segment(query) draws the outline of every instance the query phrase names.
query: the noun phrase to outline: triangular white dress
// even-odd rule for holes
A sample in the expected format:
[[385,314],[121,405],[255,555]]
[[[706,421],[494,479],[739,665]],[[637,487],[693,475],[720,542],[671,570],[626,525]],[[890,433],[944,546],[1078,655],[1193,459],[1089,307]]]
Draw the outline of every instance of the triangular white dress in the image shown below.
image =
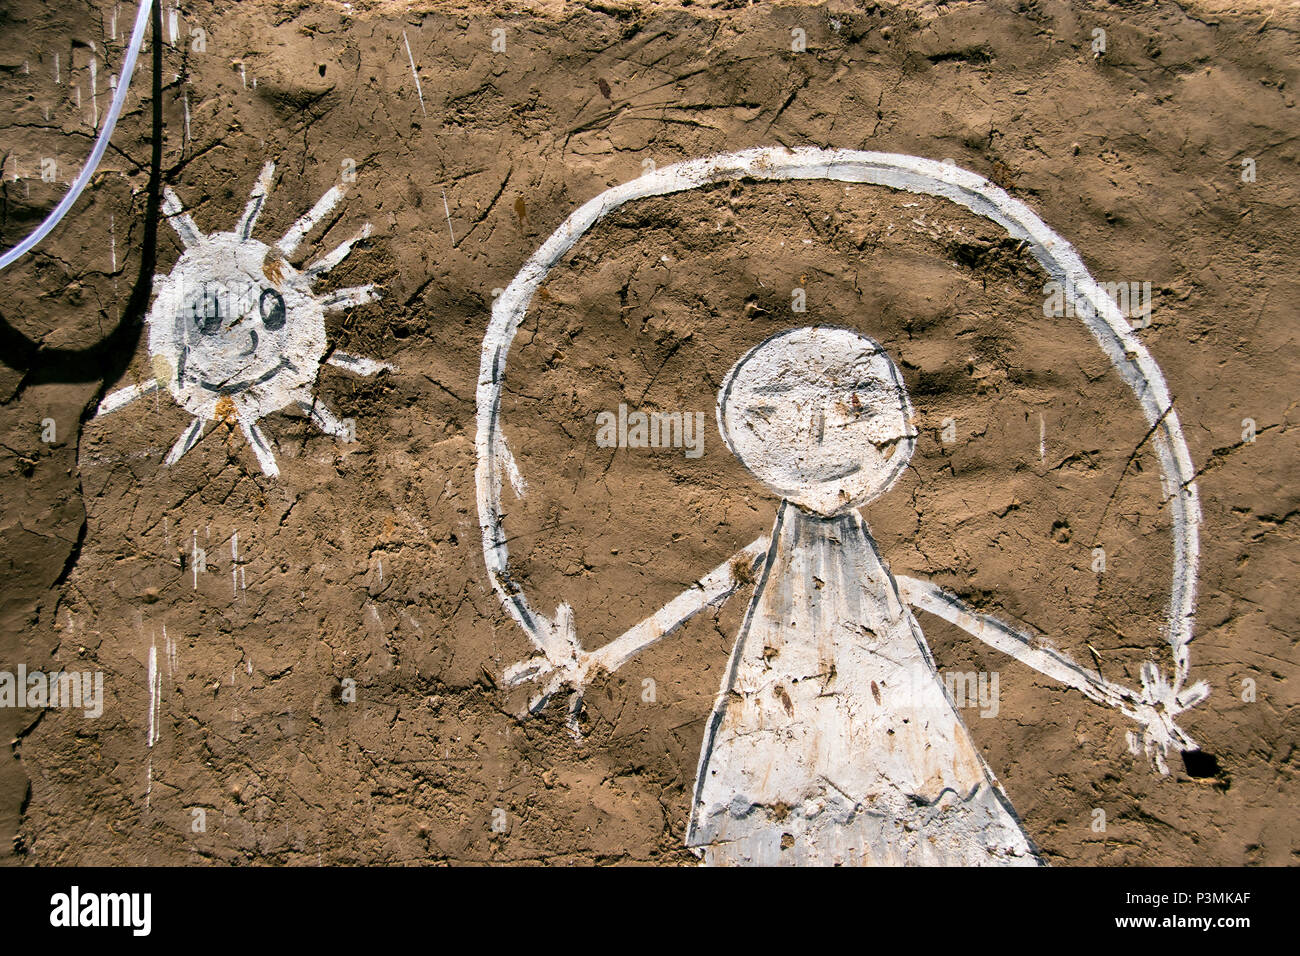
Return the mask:
[[705,733],[687,842],[710,864],[780,865],[1039,865],[1041,860],[997,781],[974,746],[940,678],[918,624],[904,603],[857,510],[824,519],[782,502],[768,555]]

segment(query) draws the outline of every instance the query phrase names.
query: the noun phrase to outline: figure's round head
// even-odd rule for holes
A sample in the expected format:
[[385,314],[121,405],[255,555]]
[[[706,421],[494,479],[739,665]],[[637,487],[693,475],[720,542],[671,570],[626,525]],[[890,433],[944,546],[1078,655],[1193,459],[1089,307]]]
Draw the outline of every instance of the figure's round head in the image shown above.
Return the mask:
[[257,417],[286,406],[313,383],[326,347],[324,310],[310,289],[310,278],[287,264],[277,251],[260,242],[230,232],[206,236],[201,244],[186,252],[158,287],[158,296],[149,315],[151,361],[156,378],[169,389],[176,401],[190,413],[210,420],[230,412],[251,413]]
[[776,493],[807,510],[827,517],[870,501],[888,489],[904,469],[916,445],[912,411],[898,367],[877,342],[851,331],[833,328],[802,328],[776,334],[748,351],[727,374],[718,396],[719,427],[724,441],[744,466]]

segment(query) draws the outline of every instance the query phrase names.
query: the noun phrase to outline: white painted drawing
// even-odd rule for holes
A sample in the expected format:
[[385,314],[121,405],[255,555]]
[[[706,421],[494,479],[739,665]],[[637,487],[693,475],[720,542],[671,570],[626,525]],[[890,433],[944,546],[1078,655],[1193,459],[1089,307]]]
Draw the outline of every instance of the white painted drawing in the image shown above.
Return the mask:
[[[552,235],[497,300],[484,344],[478,392],[478,498],[485,559],[495,590],[540,653],[507,669],[507,683],[538,682],[531,709],[570,688],[570,728],[576,733],[581,691],[599,671],[613,671],[696,613],[723,601],[740,586],[735,568],[748,565],[758,581],[706,729],[696,778],[687,843],[709,864],[1035,865],[1041,861],[994,775],[977,752],[939,675],[912,609],[937,614],[1002,652],[1135,720],[1151,764],[1165,774],[1167,751],[1198,749],[1174,719],[1209,695],[1205,683],[1187,683],[1197,574],[1199,506],[1191,461],[1161,372],[1112,301],[1088,274],[1076,252],[1022,204],[979,176],[951,165],[904,155],[821,149],[758,149],[670,166],[608,191],[582,207]],[[501,502],[504,475],[520,495],[526,488],[500,431],[499,408],[509,348],[529,301],[550,270],[594,223],[626,201],[738,178],[840,180],[946,197],[1003,226],[1026,245],[1051,277],[1070,289],[1076,311],[1139,400],[1168,487],[1173,523],[1173,578],[1166,636],[1173,654],[1172,677],[1147,662],[1138,691],[1107,680],[1021,628],[981,613],[929,582],[891,575],[857,509],[886,491],[905,467],[916,441],[912,407],[894,362],[874,340],[846,329],[800,328],[778,333],[739,358],[718,394],[718,427],[730,451],[780,499],[772,535],[753,542],[643,622],[593,652],[583,648],[567,605],[548,618],[534,611],[510,573]]]
[[392,367],[376,360],[328,351],[324,314],[378,300],[379,296],[371,284],[316,295],[312,286],[347,257],[356,243],[370,235],[370,224],[300,271],[288,261],[314,227],[332,211],[344,195],[345,186],[334,186],[270,247],[251,236],[270,189],[275,165],[265,164],[235,231],[203,235],[171,189],[165,190],[164,212],[185,249],[169,275],[155,278],[155,300],[146,320],[152,377],[108,394],[98,407],[97,416],[109,414],[163,387],[193,418],[167,455],[164,464],[173,465],[201,439],[206,422],[223,421],[239,425],[263,472],[272,477],[280,474],[273,449],[257,422],[270,413],[291,407],[301,410],[322,432],[347,441],[355,440],[354,425],[339,418],[312,393],[322,361],[364,376]]

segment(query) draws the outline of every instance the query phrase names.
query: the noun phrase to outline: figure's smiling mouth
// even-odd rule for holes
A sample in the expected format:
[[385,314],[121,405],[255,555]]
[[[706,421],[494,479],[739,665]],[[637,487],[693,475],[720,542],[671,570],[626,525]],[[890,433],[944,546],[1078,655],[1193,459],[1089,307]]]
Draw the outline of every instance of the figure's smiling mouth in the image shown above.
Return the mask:
[[201,387],[209,391],[222,395],[229,395],[241,392],[255,385],[265,383],[286,369],[297,371],[296,366],[286,357],[282,357],[280,363],[256,379],[231,383],[227,382],[214,384],[206,381],[200,381]]

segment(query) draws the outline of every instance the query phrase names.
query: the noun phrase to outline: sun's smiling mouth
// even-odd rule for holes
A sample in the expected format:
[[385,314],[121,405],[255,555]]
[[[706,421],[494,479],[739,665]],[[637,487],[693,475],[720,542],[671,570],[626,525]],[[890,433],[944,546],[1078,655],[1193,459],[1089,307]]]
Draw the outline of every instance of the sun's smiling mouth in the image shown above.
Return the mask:
[[297,371],[297,367],[286,357],[282,357],[277,365],[254,380],[248,380],[232,383],[219,383],[215,384],[201,380],[199,384],[205,389],[220,395],[232,395],[268,381],[286,369]]

